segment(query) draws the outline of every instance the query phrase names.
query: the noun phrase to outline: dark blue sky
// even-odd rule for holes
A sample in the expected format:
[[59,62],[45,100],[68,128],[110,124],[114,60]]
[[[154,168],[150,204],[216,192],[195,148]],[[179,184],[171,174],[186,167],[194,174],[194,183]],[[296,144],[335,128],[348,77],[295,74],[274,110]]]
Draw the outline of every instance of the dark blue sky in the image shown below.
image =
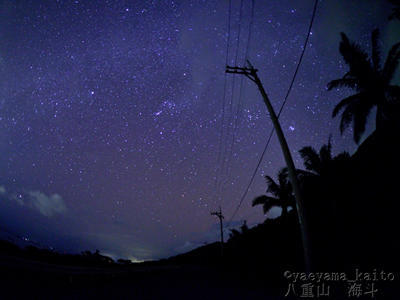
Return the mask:
[[[141,260],[168,256],[217,239],[218,225],[209,212],[221,205],[228,220],[236,207],[261,154],[272,126],[261,98],[252,82],[243,80],[242,97],[238,97],[241,78],[228,75],[226,98],[229,103],[234,82],[233,107],[225,106],[227,120],[230,112],[239,112],[234,148],[226,152],[228,167],[221,172],[222,182],[215,181],[221,129],[229,1],[4,1],[0,1],[0,143],[0,229],[63,251],[99,250],[107,254]],[[308,144],[318,148],[333,134],[334,153],[344,150],[355,151],[350,131],[340,137],[337,120],[330,119],[333,106],[350,91],[326,91],[326,83],[345,74],[346,68],[338,52],[340,32],[344,31],[352,39],[369,49],[370,32],[376,27],[380,27],[383,50],[387,50],[399,37],[399,21],[387,21],[391,6],[384,1],[326,0],[319,2],[311,37],[293,89],[281,117],[282,126],[298,167],[303,167],[297,151]],[[276,109],[280,107],[299,58],[310,20],[314,1],[256,1],[249,55]],[[251,200],[266,190],[263,174],[274,175],[283,164],[283,159],[275,136],[249,193],[234,220],[236,225],[246,218],[250,225],[264,220],[261,207],[251,208]],[[232,0],[231,32],[228,62],[233,65],[237,53],[237,63],[243,63],[249,29],[252,1],[243,1],[239,47],[237,43],[239,28],[240,0]],[[222,145],[229,145],[232,137],[222,138]]]

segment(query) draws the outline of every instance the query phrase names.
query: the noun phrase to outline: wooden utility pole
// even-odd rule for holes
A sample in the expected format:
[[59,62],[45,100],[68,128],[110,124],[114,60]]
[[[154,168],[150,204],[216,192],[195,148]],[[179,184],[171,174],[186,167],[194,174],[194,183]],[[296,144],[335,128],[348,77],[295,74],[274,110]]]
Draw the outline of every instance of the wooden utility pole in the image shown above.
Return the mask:
[[292,186],[296,201],[296,206],[302,238],[305,262],[306,271],[310,272],[310,258],[309,245],[307,233],[307,228],[304,216],[303,203],[300,187],[298,180],[294,163],[286,140],[276,114],[263,86],[257,74],[258,70],[253,67],[249,61],[247,61],[249,67],[236,67],[226,66],[226,73],[240,74],[244,75],[256,84],[261,94],[266,105],[278,138],[288,170],[289,178]]
[[215,212],[211,212],[211,215],[214,215],[218,217],[220,222],[220,227],[221,243],[221,256],[223,256],[223,246],[224,242],[223,233],[223,222],[224,216],[222,215],[221,206],[219,207],[219,211]]

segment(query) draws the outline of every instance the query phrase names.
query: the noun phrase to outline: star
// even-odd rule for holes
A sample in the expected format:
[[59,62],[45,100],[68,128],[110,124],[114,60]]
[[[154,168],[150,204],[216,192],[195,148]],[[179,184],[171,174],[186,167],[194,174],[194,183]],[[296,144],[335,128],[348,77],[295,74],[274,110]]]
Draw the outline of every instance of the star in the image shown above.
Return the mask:
[[[280,109],[299,60],[310,19],[312,6],[304,3],[271,1],[255,6],[254,20],[251,20],[251,1],[244,1],[239,37],[240,1],[233,1],[230,29],[227,28],[229,8],[226,1],[189,1],[131,1],[129,5],[116,1],[20,1],[19,5],[9,4],[0,21],[0,133],[0,198],[0,216],[6,227],[22,236],[37,237],[41,243],[65,251],[77,253],[95,246],[113,253],[117,257],[135,257],[140,260],[164,257],[176,254],[185,241],[203,241],[216,221],[208,213],[221,205],[227,218],[231,217],[259,160],[273,126],[257,86],[245,76],[224,73],[226,63],[244,67],[246,56],[255,67],[276,112]],[[367,1],[354,5],[344,0],[320,2],[309,44],[290,94],[279,119],[294,158],[303,146],[320,147],[333,134],[334,151],[353,150],[355,145],[347,135],[340,136],[338,120],[331,118],[333,108],[349,91],[328,92],[325,87],[329,81],[343,76],[348,69],[339,52],[340,31],[344,32],[363,45],[369,43],[370,30],[379,25],[390,37],[398,28],[398,24],[387,25],[383,7],[377,15],[376,6]],[[248,219],[249,224],[262,222],[265,217],[250,205],[253,198],[265,192],[265,181],[260,175],[276,176],[278,170],[285,165],[275,134],[247,195],[234,220]],[[31,205],[21,205],[21,201],[28,201],[30,193],[40,200]],[[70,237],[83,242],[71,246]],[[141,258],[133,249],[145,249]],[[44,206],[54,208],[50,217]],[[295,167],[303,168],[299,157]]]

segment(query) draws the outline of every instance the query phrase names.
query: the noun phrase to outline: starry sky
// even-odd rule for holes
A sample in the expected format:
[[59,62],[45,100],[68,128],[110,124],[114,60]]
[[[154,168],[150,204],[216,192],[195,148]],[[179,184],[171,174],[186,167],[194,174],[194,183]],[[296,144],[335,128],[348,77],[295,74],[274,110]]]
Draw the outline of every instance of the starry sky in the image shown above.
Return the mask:
[[[251,0],[231,0],[231,24],[228,31],[229,1],[202,1],[198,0],[172,1],[113,1],[109,0],[21,1],[1,0],[0,8],[0,231],[14,237],[63,252],[75,252],[98,249],[104,254],[138,260],[166,257],[218,239],[218,220],[209,214],[220,205],[227,220],[232,216],[256,166],[272,127],[261,97],[253,83],[237,75],[225,75],[225,63],[243,65],[246,53],[255,67],[276,110],[282,103],[303,47],[314,4],[312,0],[255,1],[254,15],[251,19]],[[400,21],[387,21],[391,6],[384,0],[320,0],[303,61],[280,120],[297,166],[303,167],[297,151],[308,144],[319,149],[332,133],[334,154],[344,150],[351,152],[356,148],[350,131],[340,137],[337,119],[330,118],[334,105],[351,91],[341,90],[328,92],[325,85],[347,71],[338,51],[341,30],[369,50],[371,29],[380,27],[383,53],[399,38]],[[251,199],[265,192],[264,175],[275,175],[284,162],[276,137],[273,138],[246,199],[230,225],[240,225],[245,218],[251,226],[265,219],[260,207],[251,208]],[[274,209],[272,216],[280,212]]]

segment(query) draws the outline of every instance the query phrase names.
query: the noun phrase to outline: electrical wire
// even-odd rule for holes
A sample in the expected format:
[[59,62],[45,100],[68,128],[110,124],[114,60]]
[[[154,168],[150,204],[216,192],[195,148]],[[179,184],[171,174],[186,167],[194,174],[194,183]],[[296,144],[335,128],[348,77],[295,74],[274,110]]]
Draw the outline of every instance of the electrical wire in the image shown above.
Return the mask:
[[[222,115],[221,126],[218,145],[217,168],[215,178],[214,194],[215,193],[214,197],[218,196],[219,177],[221,176],[221,169],[223,168],[218,168],[221,162],[221,156],[223,151],[222,148],[222,142],[224,134],[225,112],[226,101],[227,81],[227,73],[225,73],[224,78],[223,100],[222,103]],[[230,44],[231,30],[230,31],[231,25],[232,4],[231,0],[229,2],[228,14],[227,35],[226,57],[225,61],[225,65],[228,65],[229,49]]]
[[[236,76],[232,76],[231,95],[229,105],[229,114],[227,134],[225,142],[226,145],[224,155],[224,159],[222,163],[222,177],[227,179],[228,175],[228,170],[230,150],[228,144],[228,140],[231,135],[233,135],[232,130],[233,111],[234,101],[234,93]],[[238,61],[239,52],[240,46],[240,42],[241,30],[243,11],[243,4],[244,0],[241,0],[240,5],[239,19],[238,26],[238,33],[236,47],[236,51],[234,59],[234,65],[236,65]],[[223,186],[222,185],[226,182],[227,181],[221,182],[220,190]]]
[[[308,29],[307,35],[302,50],[299,60],[291,81],[287,92],[283,102],[278,113],[277,118],[279,119],[285,105],[287,103],[288,97],[291,91],[299,69],[307,46],[311,31],[312,26],[314,21],[318,4],[318,0],[315,0],[311,20]],[[275,130],[276,129],[272,128],[265,147],[260,158],[255,170],[253,173],[251,178],[241,198],[239,203],[231,217],[228,222],[228,225],[225,227],[229,227],[233,219],[236,215],[240,208],[250,188],[251,184],[252,184],[257,173],[259,167],[269,146],[272,137]]]
[[[234,124],[232,137],[230,145],[230,151],[228,157],[228,165],[229,169],[227,173],[230,174],[230,163],[229,163],[232,158],[232,154],[236,138],[236,134],[238,130],[239,126],[240,115],[239,112],[241,111],[242,107],[243,89],[244,77],[241,77],[239,89],[239,99],[237,107],[235,114],[235,122]],[[254,15],[254,0],[252,0],[250,19],[246,46],[245,55],[243,63],[244,66],[248,59],[250,48],[251,35],[253,23]]]

